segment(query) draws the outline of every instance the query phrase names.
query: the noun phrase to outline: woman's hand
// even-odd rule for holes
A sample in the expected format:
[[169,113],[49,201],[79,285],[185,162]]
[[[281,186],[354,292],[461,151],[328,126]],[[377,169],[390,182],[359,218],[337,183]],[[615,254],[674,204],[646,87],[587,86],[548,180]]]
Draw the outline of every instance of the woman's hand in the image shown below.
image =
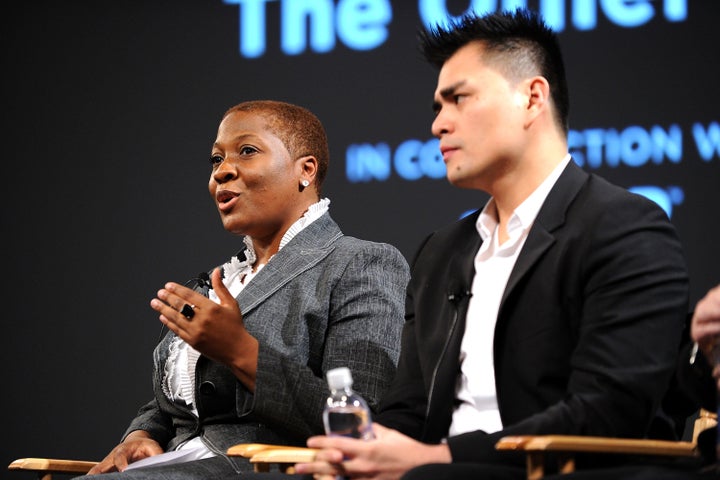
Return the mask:
[[157,442],[151,438],[147,432],[141,430],[137,430],[132,432],[101,461],[88,472],[89,475],[118,471],[123,472],[129,464],[142,459],[148,457],[163,453],[163,450]]
[[[231,368],[236,376],[249,390],[254,391],[257,368],[258,346],[257,340],[249,334],[245,328],[237,302],[222,282],[220,270],[216,268],[211,275],[212,287],[219,299],[219,304],[188,288],[173,282],[167,283],[164,289],[159,290],[156,298],[151,301],[151,307],[161,314],[159,320],[187,343],[207,357]],[[186,304],[193,312],[188,318],[182,312]]]

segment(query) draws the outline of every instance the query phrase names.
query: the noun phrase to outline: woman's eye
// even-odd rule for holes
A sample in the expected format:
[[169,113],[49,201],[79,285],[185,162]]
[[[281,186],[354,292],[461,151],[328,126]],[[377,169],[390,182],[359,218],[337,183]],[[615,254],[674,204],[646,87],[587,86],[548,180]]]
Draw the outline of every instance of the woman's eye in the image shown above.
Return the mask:
[[217,155],[212,155],[210,158],[210,162],[212,166],[217,165],[221,163],[224,159],[221,156]]
[[257,149],[251,146],[243,146],[239,149],[239,153],[242,155],[251,155],[255,153],[257,153]]

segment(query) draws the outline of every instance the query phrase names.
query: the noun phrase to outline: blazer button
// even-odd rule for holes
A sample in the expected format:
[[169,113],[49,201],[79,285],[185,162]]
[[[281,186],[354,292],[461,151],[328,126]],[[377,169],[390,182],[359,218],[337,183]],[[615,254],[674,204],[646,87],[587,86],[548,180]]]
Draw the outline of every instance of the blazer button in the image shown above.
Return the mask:
[[216,388],[214,384],[209,381],[205,381],[200,384],[199,390],[202,395],[214,395],[216,392]]

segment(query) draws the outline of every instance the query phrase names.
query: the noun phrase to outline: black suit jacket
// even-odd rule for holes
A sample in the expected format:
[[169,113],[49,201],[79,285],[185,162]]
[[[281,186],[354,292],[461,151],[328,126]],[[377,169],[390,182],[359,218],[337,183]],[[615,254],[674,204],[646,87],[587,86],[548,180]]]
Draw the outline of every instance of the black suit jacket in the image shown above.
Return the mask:
[[[570,162],[545,200],[532,227],[503,293],[494,336],[494,362],[499,409],[504,427],[501,432],[471,432],[448,439],[454,462],[466,461],[499,463],[523,461],[505,452],[495,452],[494,445],[501,436],[519,434],[576,434],[639,437],[646,435],[674,371],[684,320],[688,310],[688,278],[680,242],[665,213],[655,203],[589,174]],[[377,421],[426,442],[438,442],[447,435],[455,401],[455,389],[460,366],[459,355],[474,270],[474,256],[482,243],[475,227],[478,212],[430,235],[421,246],[412,266],[399,366],[391,390],[384,396]]]

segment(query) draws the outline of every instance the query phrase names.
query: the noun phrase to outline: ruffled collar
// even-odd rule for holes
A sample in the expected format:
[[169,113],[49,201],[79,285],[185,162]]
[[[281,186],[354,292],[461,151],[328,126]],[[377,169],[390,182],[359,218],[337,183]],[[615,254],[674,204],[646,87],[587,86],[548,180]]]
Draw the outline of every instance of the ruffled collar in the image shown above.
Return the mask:
[[[226,285],[233,283],[236,278],[241,278],[248,273],[248,268],[251,271],[257,259],[257,256],[254,250],[252,239],[249,235],[243,237],[245,248],[239,252],[223,265],[223,278]],[[330,202],[329,198],[324,198],[319,201],[311,205],[301,218],[300,218],[290,226],[283,236],[279,245],[279,251],[293,239],[301,231],[328,211]]]

